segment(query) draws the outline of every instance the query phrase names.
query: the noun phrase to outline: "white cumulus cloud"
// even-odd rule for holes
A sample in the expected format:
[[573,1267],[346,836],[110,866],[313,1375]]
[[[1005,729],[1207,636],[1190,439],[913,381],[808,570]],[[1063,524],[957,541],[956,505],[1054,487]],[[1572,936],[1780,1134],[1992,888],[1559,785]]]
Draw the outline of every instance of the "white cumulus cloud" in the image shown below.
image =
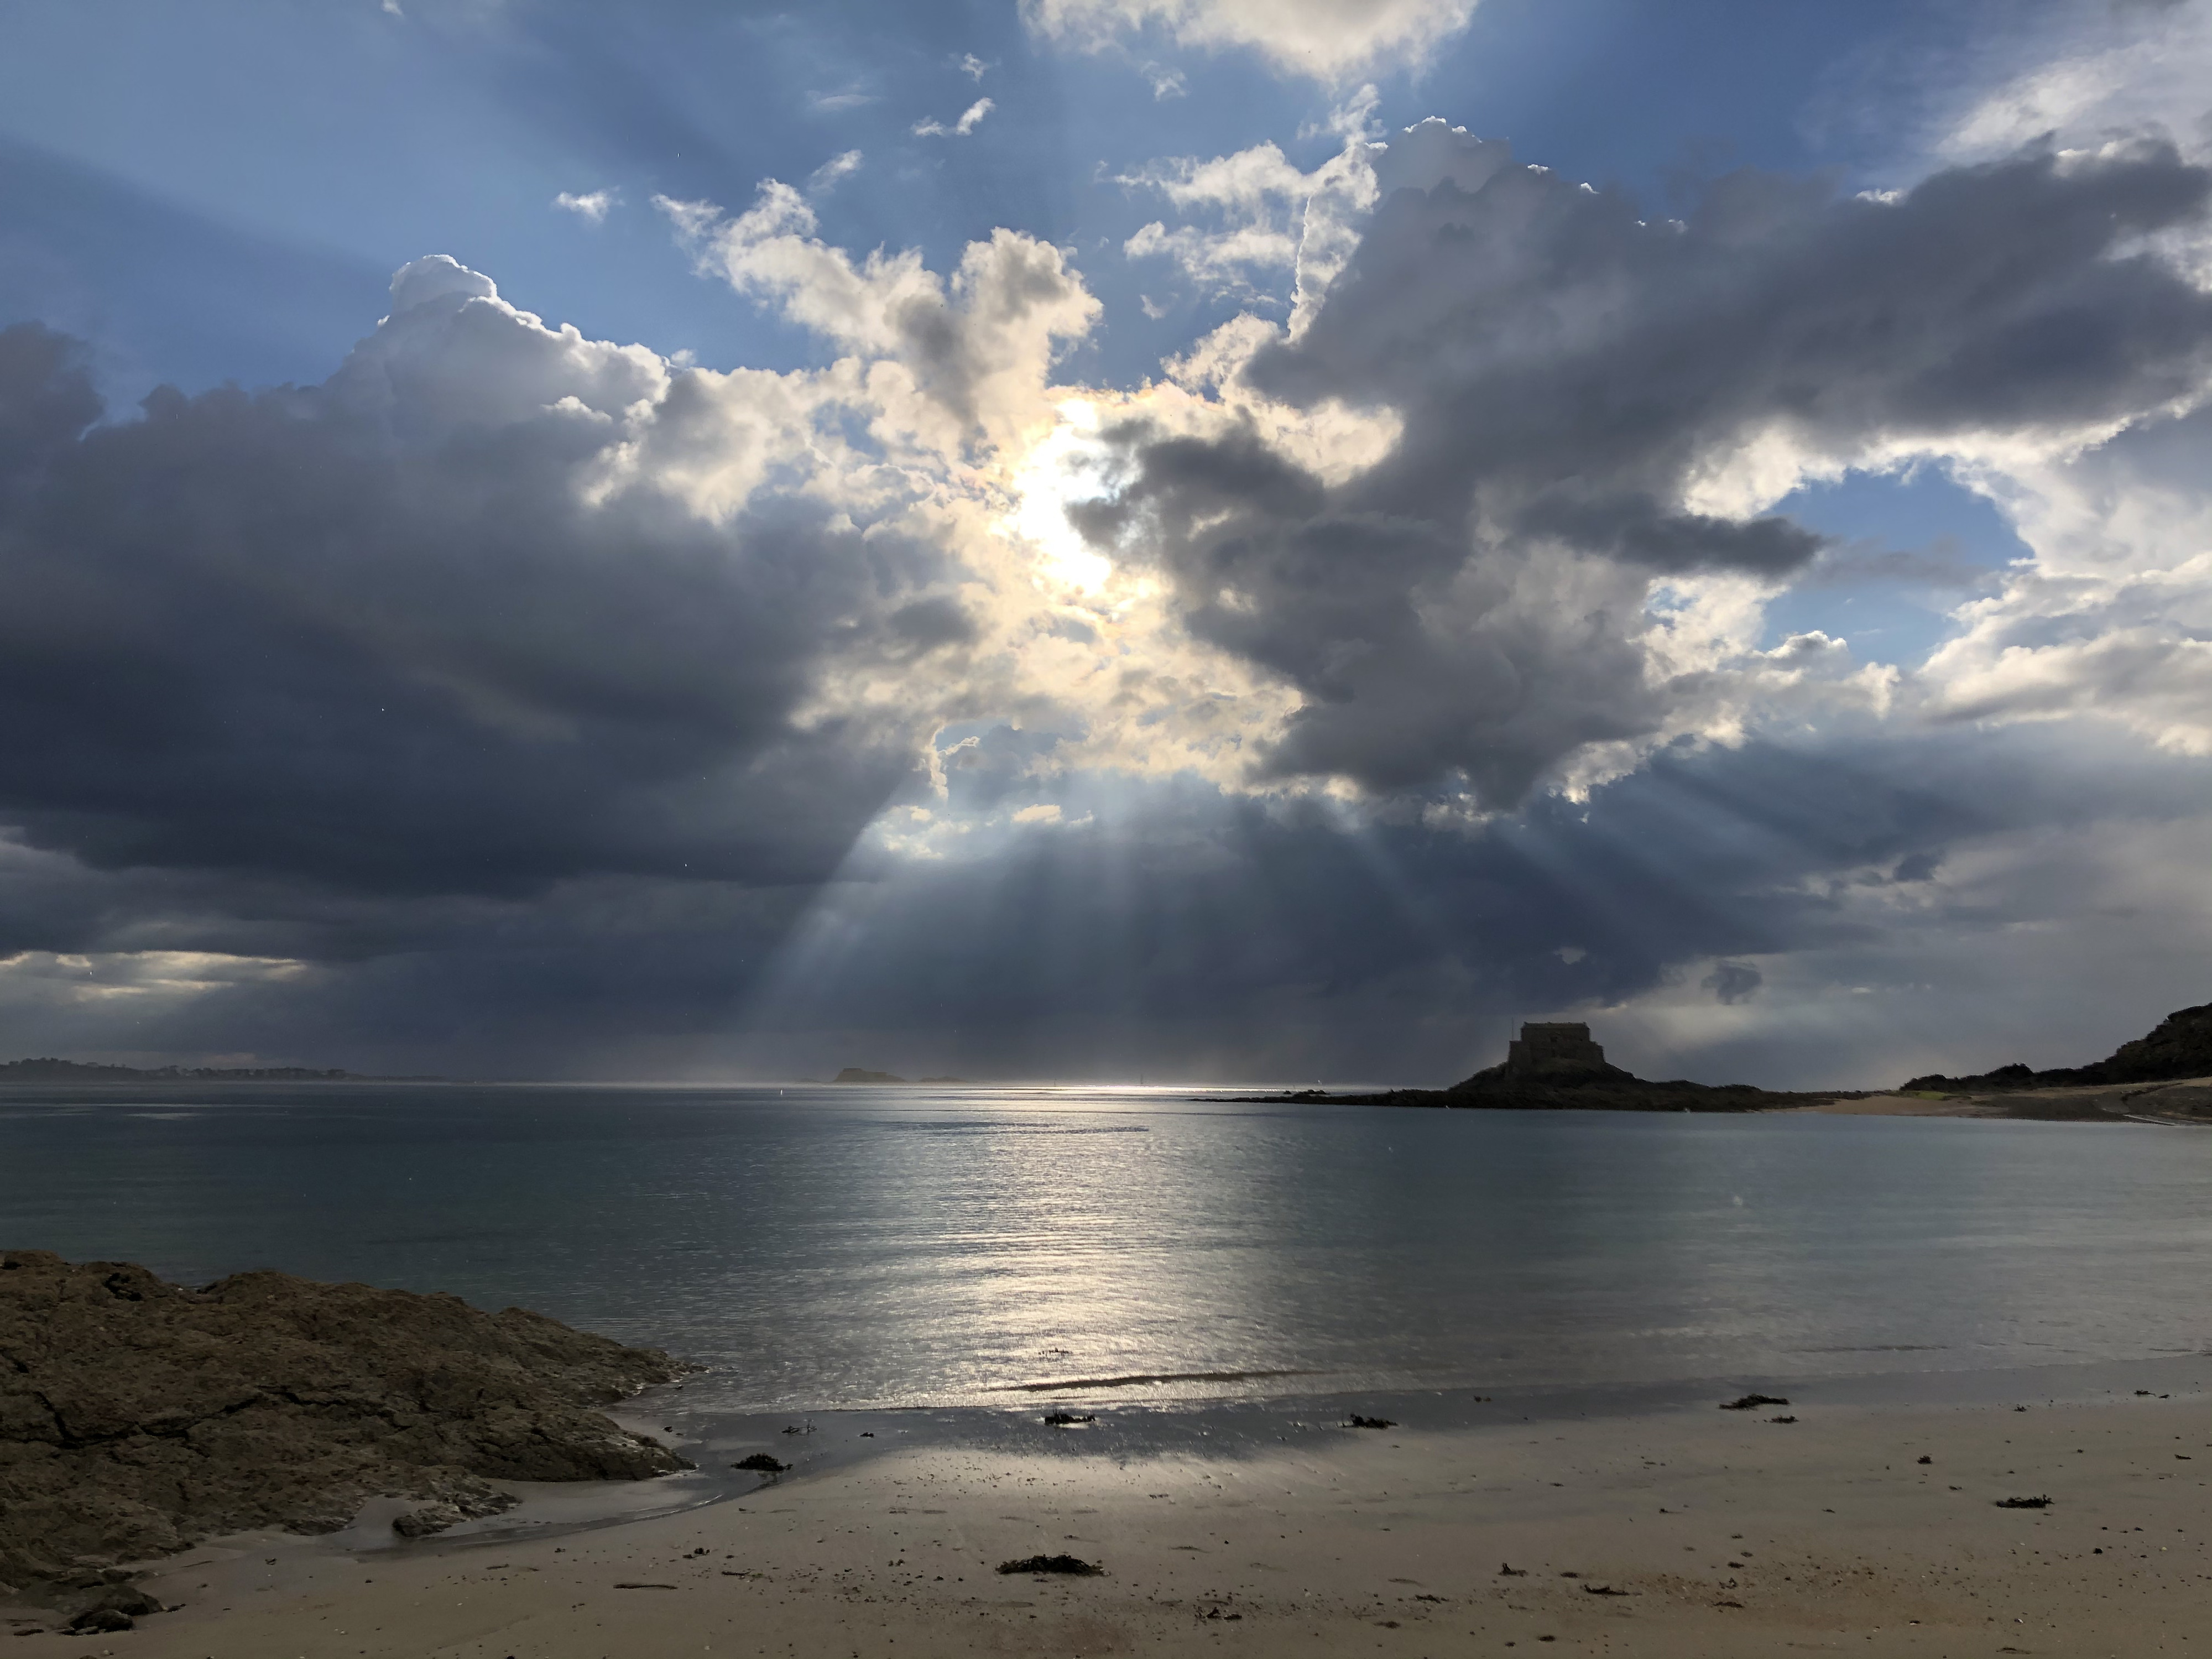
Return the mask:
[[1204,49],[1244,48],[1259,52],[1280,71],[1334,82],[1372,70],[1409,66],[1467,26],[1478,0],[1023,0],[1024,20],[1037,33],[1091,51],[1108,46],[1130,34],[1157,27],[1180,45]]
[[619,204],[619,196],[615,191],[602,189],[586,193],[561,192],[553,198],[553,206],[574,214],[592,224],[603,222],[613,207]]
[[936,119],[926,119],[915,125],[911,131],[916,137],[963,137],[971,135],[983,120],[996,106],[994,100],[985,96],[970,105],[950,128]]
[[809,176],[807,186],[809,193],[818,193],[832,188],[837,182],[860,170],[864,161],[863,151],[854,149],[840,153],[817,168]]
[[[1166,158],[1116,179],[1122,186],[1162,196],[1186,222],[1170,228],[1164,220],[1149,222],[1125,240],[1122,252],[1131,259],[1167,258],[1202,293],[1254,296],[1265,293],[1291,308],[1292,331],[1301,331],[1356,242],[1359,227],[1376,198],[1375,164],[1384,150],[1364,136],[1364,116],[1372,105],[1373,89],[1366,87],[1339,126],[1346,137],[1343,149],[1310,173],[1300,171],[1273,142],[1203,161],[1194,157]],[[1289,278],[1287,294],[1273,293],[1270,278]]]

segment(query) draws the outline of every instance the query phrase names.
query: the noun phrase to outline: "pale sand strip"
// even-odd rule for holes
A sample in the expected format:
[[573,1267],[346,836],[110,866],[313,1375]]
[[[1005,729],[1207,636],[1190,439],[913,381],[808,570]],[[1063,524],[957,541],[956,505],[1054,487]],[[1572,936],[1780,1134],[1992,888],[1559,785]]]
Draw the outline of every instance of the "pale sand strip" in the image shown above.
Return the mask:
[[1963,1117],[2056,1121],[2141,1122],[2191,1127],[2212,1126],[2212,1079],[2183,1079],[2149,1083],[2070,1086],[1976,1093],[1887,1094],[1838,1097],[1813,1105],[1778,1109],[1831,1115]]
[[[1797,1651],[1893,1656],[2143,1656],[2212,1651],[2211,1407],[2196,1396],[2036,1408],[1794,1408],[1796,1425],[1771,1423],[1771,1412],[1695,1411],[1428,1434],[1346,1431],[1323,1453],[1211,1462],[994,1455],[944,1449],[898,1453],[723,1506],[554,1540],[355,1559],[257,1545],[166,1572],[150,1588],[191,1605],[117,1637],[33,1636],[7,1644],[19,1659],[106,1653],[141,1659],[646,1659],[702,1654],[925,1659],[969,1655],[1601,1655],[1761,1659]],[[1066,1551],[1103,1563],[1107,1577],[1040,1581],[993,1571],[1004,1558]],[[1996,1498],[2048,1493],[2047,1511],[1999,1510]]]
[[1930,1097],[1896,1094],[1887,1094],[1853,1097],[1840,1097],[1818,1105],[1785,1109],[1826,1115],[1958,1117],[2002,1117],[2002,1110],[1976,1099],[1958,1097]]

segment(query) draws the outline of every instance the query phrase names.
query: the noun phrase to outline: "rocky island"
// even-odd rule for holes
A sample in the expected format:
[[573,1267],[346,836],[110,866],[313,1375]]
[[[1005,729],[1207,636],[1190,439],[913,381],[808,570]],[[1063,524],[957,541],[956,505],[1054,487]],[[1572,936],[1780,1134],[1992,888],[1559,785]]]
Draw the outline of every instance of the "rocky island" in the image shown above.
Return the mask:
[[1648,1081],[1609,1063],[1584,1023],[1524,1023],[1505,1060],[1443,1090],[1394,1090],[1373,1094],[1328,1095],[1306,1090],[1280,1098],[1398,1107],[1470,1109],[1600,1109],[1646,1111],[1742,1112],[1816,1106],[1845,1097],[1846,1091],[1782,1093],[1745,1085],[1707,1085],[1686,1080]]
[[623,1430],[596,1410],[686,1370],[663,1352],[632,1348],[516,1308],[487,1315],[453,1297],[313,1282],[270,1271],[240,1273],[196,1290],[165,1282],[142,1267],[118,1262],[70,1263],[43,1250],[0,1252],[0,1592],[48,1601],[99,1629],[126,1627],[131,1613],[151,1611],[123,1565],[173,1553],[223,1533],[272,1526],[314,1534],[343,1528],[368,1497],[395,1494],[422,1503],[392,1524],[415,1536],[513,1506],[495,1480],[639,1480],[690,1467],[664,1445]]

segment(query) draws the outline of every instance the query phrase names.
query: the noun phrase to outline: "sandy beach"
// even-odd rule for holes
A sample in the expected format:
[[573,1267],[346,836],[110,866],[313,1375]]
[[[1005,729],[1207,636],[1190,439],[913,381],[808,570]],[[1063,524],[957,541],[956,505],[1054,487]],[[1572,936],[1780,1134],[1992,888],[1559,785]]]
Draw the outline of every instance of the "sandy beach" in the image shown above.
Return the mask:
[[[228,1540],[167,1563],[145,1583],[177,1608],[116,1636],[27,1635],[9,1645],[22,1659],[116,1654],[143,1659],[604,1658],[685,1654],[885,1656],[1184,1654],[1747,1656],[1820,1651],[1908,1656],[2183,1654],[2212,1649],[2210,1364],[2168,1359],[2142,1368],[2152,1393],[2112,1388],[2099,1403],[1950,1406],[1821,1405],[1820,1388],[1791,1390],[1795,1403],[1735,1413],[1701,1408],[1435,1431],[1346,1429],[1234,1455],[1101,1456],[1042,1429],[1036,1453],[946,1446],[893,1450],[684,1513],[558,1535],[435,1543],[359,1553],[279,1534]],[[1003,1560],[1064,1553],[1101,1565],[1097,1577],[999,1574]],[[2001,1499],[2045,1497],[2048,1508],[2000,1508]]]
[[2212,1078],[2191,1078],[2130,1085],[2097,1085],[2024,1090],[1844,1095],[1814,1105],[1782,1109],[1832,1115],[1972,1118],[2046,1121],[2133,1122],[2198,1127],[2212,1121]]

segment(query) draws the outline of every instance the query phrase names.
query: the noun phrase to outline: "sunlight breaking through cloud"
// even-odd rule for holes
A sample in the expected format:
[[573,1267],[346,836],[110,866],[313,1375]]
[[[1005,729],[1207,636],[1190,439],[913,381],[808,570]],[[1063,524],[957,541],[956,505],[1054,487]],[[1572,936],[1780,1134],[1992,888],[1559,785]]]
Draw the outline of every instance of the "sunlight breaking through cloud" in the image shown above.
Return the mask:
[[[653,261],[699,313],[635,343],[604,293],[429,252],[347,317],[351,350],[269,387],[108,396],[115,349],[40,322],[0,330],[0,535],[10,550],[0,722],[10,733],[0,885],[15,908],[9,983],[82,1004],[226,1006],[247,1023],[341,984],[432,1044],[419,976],[554,984],[544,1006],[674,1006],[673,1026],[804,1002],[828,1025],[874,1002],[945,1018],[915,964],[958,958],[978,1000],[1062,1019],[1086,972],[1142,1020],[1219,992],[1257,1031],[1305,1006],[1627,1006],[1645,998],[1655,1042],[1725,1047],[1819,1000],[1808,973],[1887,985],[1843,935],[1966,937],[1977,910],[2027,918],[2037,829],[2077,851],[2079,890],[2135,890],[2094,866],[2093,779],[2118,775],[2112,836],[2181,869],[2212,738],[2212,177],[2199,88],[2206,7],[2073,8],[1982,47],[1976,73],[1899,95],[1914,152],[1858,177],[1748,165],[1684,183],[1663,212],[1639,201],[1596,145],[1581,176],[1425,110],[1407,67],[1484,52],[1514,21],[1462,0],[1033,0],[1024,39],[930,40],[906,78],[830,55],[788,64],[789,139],[747,165],[538,172],[517,197],[534,236],[630,281]],[[1144,118],[1034,194],[1039,134],[1078,131],[1040,91],[1138,100]],[[1885,494],[1954,513],[1940,536],[1850,524],[1842,503]]]

